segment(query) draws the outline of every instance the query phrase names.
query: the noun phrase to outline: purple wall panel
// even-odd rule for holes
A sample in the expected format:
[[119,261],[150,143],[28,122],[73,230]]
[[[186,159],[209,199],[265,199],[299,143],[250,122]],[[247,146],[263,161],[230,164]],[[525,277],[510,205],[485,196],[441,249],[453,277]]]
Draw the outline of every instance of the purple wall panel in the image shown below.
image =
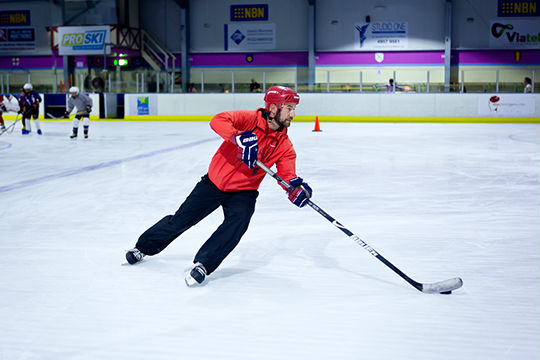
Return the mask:
[[[316,66],[375,66],[394,65],[409,66],[435,65],[444,66],[444,51],[420,51],[394,52],[383,52],[384,58],[382,62],[376,62],[375,57],[376,52],[322,52],[316,53]],[[270,53],[195,53],[190,55],[190,66],[195,67],[237,67],[308,66],[308,52],[272,52]],[[477,50],[473,51],[456,50],[452,51],[452,64],[485,66],[494,65],[540,65],[540,50],[519,50],[519,57],[514,50]],[[17,61],[13,62],[13,57],[0,57],[0,69],[10,70],[23,69],[51,69],[54,65],[54,58],[45,56],[19,56]],[[75,61],[76,67],[87,67],[86,56],[76,56]],[[57,68],[63,68],[63,57],[56,57]],[[180,67],[180,54],[177,54],[176,63]]]
[[[463,65],[540,65],[540,50],[502,50],[480,51],[476,51],[457,51],[453,52],[453,56],[452,63],[455,64],[455,63]],[[516,52],[520,53],[519,61],[517,59]]]
[[316,62],[317,66],[335,66],[388,65],[444,65],[443,51],[430,51],[426,52],[383,52],[383,61],[378,63],[375,59],[376,52],[339,52],[317,53],[318,58]]
[[[216,66],[220,67],[243,66],[307,66],[308,63],[307,52],[275,52],[271,53],[208,53],[190,54],[190,65],[193,67],[209,67]],[[248,63],[248,55],[252,56],[252,61]]]
[[[28,56],[22,56],[18,57],[0,57],[0,69],[14,70],[21,69],[21,70],[32,69],[43,69],[52,68],[54,65],[54,61],[53,57],[41,56],[32,57]],[[62,68],[62,58],[57,58],[57,66]],[[18,66],[17,64],[17,60],[18,58]]]

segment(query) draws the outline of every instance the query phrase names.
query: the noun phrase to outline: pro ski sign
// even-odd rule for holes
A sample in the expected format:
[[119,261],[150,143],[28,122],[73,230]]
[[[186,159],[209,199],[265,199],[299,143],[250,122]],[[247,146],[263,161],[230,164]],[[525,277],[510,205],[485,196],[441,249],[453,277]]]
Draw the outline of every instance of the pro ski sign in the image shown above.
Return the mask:
[[87,27],[58,27],[58,35],[59,55],[102,55],[105,53],[110,53],[110,48],[106,45],[110,43],[110,26],[89,26]]

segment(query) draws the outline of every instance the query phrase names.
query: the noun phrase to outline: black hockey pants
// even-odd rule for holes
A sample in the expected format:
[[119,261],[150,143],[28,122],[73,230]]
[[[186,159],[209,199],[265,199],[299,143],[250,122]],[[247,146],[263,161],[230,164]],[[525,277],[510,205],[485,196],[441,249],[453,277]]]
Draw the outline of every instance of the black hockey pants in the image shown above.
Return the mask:
[[220,206],[223,206],[225,220],[203,245],[195,256],[194,262],[199,262],[203,264],[210,275],[236,246],[247,229],[255,208],[256,199],[259,195],[257,190],[226,192],[219,190],[205,174],[174,215],[168,215],[144,232],[140,237],[136,245],[137,249],[147,255],[154,255],[160,252],[185,231],[206,217]]

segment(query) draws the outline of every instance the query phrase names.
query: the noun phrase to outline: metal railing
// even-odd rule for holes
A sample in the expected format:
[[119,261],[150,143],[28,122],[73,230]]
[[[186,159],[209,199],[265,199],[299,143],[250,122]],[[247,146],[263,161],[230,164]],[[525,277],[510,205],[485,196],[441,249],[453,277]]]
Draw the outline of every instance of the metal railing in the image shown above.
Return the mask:
[[[208,69],[192,69],[191,77],[195,81],[187,85],[187,92],[206,93],[234,93],[263,92],[272,85],[282,85],[290,87],[300,92],[339,93],[442,93],[446,91],[441,71],[393,71],[389,70],[379,73],[375,71],[348,71],[318,70],[314,86],[310,87],[297,70],[274,70],[264,71],[242,70],[226,71],[218,69]],[[137,93],[182,92],[181,78],[176,78],[174,71],[145,69],[123,69],[116,67],[104,73],[95,68],[90,71],[77,69],[68,86],[78,86],[82,91],[91,92],[105,91],[110,92]],[[536,70],[514,73],[504,70],[462,70],[457,75],[456,81],[450,84],[449,91],[455,93],[522,93],[524,89],[523,77],[532,79],[532,93],[538,93],[540,89],[539,77]],[[66,90],[61,69],[54,73],[49,70],[5,71],[0,70],[0,93],[18,93],[26,82],[32,83],[37,92],[48,93]],[[93,88],[92,83],[98,77],[104,85],[101,89]],[[394,79],[397,85],[393,89],[386,86],[390,78]],[[259,84],[252,87],[252,82]]]

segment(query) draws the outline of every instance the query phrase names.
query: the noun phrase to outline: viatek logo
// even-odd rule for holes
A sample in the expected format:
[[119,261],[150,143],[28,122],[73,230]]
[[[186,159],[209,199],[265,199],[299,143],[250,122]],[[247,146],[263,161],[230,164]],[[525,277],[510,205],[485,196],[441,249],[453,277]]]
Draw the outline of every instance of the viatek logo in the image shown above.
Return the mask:
[[492,24],[491,30],[491,34],[497,39],[501,38],[504,35],[506,35],[507,40],[512,43],[536,43],[540,41],[540,33],[534,35],[528,34],[530,33],[525,34],[521,34],[516,31],[512,31],[515,27],[511,24],[504,24],[496,22]]

